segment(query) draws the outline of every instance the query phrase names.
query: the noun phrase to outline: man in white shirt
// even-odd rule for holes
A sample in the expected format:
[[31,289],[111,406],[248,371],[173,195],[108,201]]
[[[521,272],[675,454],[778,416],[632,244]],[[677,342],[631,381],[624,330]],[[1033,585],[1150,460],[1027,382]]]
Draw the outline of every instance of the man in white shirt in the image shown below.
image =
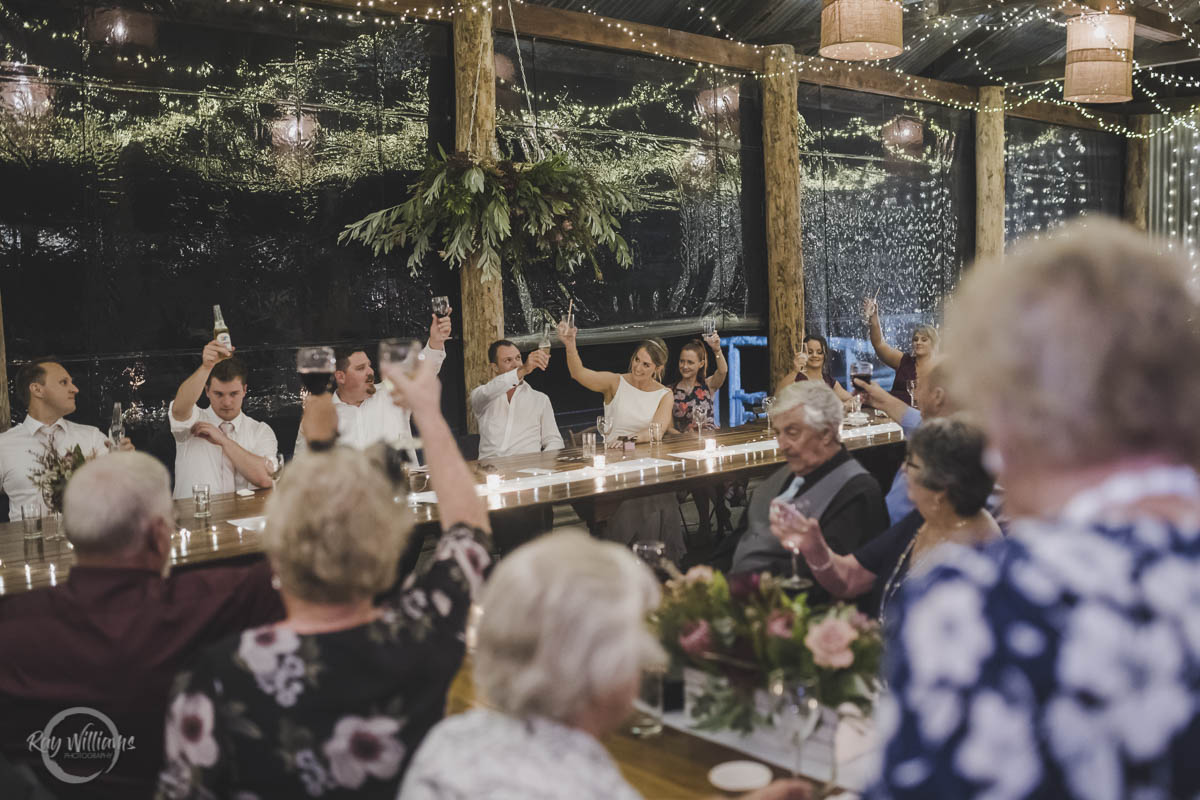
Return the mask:
[[[336,389],[332,397],[338,420],[338,443],[362,450],[382,441],[396,448],[409,450],[411,460],[416,460],[408,410],[396,406],[387,392],[376,392],[375,375],[370,359],[363,350],[337,352],[334,379]],[[439,372],[446,355],[444,345],[451,332],[450,316],[440,317],[433,315],[427,344],[420,355]],[[302,429],[297,435],[296,452],[307,449]]]
[[488,355],[494,379],[472,390],[469,400],[472,411],[479,421],[480,439],[479,457],[485,458],[533,453],[562,449],[563,443],[549,398],[526,383],[525,379],[534,369],[545,370],[549,363],[549,355],[538,350],[532,351],[522,364],[520,350],[509,340],[500,340],[490,344]]
[[[34,471],[39,469],[38,458],[50,448],[61,455],[78,446],[87,459],[107,453],[111,443],[107,436],[95,427],[76,423],[65,419],[66,415],[75,412],[78,390],[66,369],[53,360],[36,360],[26,364],[17,373],[14,390],[29,412],[23,422],[0,435],[0,488],[9,498],[10,521],[20,521],[24,506],[36,506],[42,515],[49,511],[31,476]],[[134,450],[129,438],[123,438],[119,444],[120,450]]]
[[[232,357],[232,351],[213,340],[204,347],[201,366],[181,384],[171,405],[169,415],[170,429],[176,441],[176,458],[174,498],[190,498],[194,484],[207,484],[213,494],[232,493],[242,489],[272,487],[271,468],[278,451],[277,437],[271,427],[241,413],[247,390],[247,370],[243,363]],[[201,410],[196,404],[203,390],[211,404]]]

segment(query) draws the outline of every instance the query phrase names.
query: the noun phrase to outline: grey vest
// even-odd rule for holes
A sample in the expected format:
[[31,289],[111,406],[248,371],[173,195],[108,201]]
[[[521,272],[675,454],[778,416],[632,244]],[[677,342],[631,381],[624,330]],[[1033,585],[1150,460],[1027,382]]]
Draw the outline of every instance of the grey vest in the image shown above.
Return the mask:
[[[763,571],[788,563],[791,555],[770,532],[769,511],[771,502],[784,491],[794,476],[789,467],[785,465],[756,488],[747,511],[748,525],[735,550],[731,572]],[[812,514],[819,519],[826,511],[834,498],[850,479],[867,472],[857,460],[851,458],[827,474],[801,495],[811,504]],[[806,571],[801,559],[801,572]]]

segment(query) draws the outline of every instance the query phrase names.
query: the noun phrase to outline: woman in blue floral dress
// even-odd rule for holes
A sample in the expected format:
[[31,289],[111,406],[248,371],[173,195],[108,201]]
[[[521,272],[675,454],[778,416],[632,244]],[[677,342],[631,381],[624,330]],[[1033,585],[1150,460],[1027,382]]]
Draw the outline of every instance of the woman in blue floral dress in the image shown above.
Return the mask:
[[407,764],[426,732],[443,717],[447,691],[464,658],[463,634],[472,597],[487,565],[487,513],[474,492],[474,481],[439,410],[436,377],[390,375],[421,428],[444,531],[430,564],[377,603],[373,598],[395,584],[398,559],[412,531],[411,520],[393,500],[393,487],[364,454],[345,447],[306,455],[292,463],[268,503],[264,542],[288,615],[281,623],[246,631],[210,649],[176,681],[166,724],[166,764],[159,781],[160,798],[394,798]]
[[988,427],[992,464],[1006,490],[1006,505],[1016,518],[1008,537],[979,551],[956,547],[928,574],[908,580],[889,619],[891,645],[886,676],[890,689],[877,711],[883,761],[869,798],[1089,798],[1194,798],[1200,795],[1200,482],[1195,467],[1200,454],[1200,311],[1187,266],[1159,252],[1142,232],[1089,218],[1089,222],[972,269],[952,307],[948,326],[954,395],[969,403]]

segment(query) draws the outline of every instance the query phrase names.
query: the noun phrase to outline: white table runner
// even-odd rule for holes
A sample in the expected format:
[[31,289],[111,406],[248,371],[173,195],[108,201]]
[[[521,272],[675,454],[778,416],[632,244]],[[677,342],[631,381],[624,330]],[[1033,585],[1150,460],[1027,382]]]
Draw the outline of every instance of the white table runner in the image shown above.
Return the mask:
[[[506,479],[501,481],[494,487],[490,487],[485,484],[479,484],[475,487],[477,495],[483,497],[537,489],[592,479],[603,479],[624,474],[654,470],[669,470],[677,468],[677,462],[661,459],[647,457],[620,461],[608,464],[604,469],[586,467],[540,475]],[[409,502],[415,504],[423,503],[428,504],[436,503],[436,495],[432,490],[409,495]]]

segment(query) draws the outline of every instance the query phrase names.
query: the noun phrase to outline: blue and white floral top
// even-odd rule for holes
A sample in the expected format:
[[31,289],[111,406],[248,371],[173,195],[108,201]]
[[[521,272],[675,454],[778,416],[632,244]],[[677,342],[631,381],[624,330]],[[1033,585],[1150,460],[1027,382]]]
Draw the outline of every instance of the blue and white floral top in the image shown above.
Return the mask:
[[1026,522],[1014,525],[1010,536],[977,552],[958,547],[943,565],[907,582],[890,614],[890,653],[885,675],[891,690],[878,709],[883,764],[868,798],[988,798],[1084,798],[1102,800],[1200,797],[1200,523],[1179,527],[1151,518],[1130,523],[1078,524]]

